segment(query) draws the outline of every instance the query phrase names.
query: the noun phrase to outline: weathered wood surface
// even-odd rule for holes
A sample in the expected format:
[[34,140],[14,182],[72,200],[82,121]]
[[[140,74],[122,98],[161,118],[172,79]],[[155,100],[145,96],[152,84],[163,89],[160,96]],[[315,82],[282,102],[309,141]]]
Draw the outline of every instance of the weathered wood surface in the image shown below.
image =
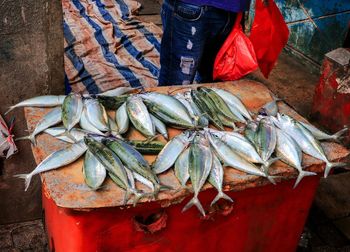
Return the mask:
[[[122,206],[124,191],[114,184],[110,179],[106,179],[102,189],[96,192],[91,190],[85,185],[82,173],[82,158],[74,163],[65,167],[52,171],[41,174],[44,192],[52,198],[58,206],[68,208],[74,208],[78,209]],[[247,108],[256,113],[262,105],[272,100],[269,90],[263,85],[257,82],[246,80],[241,81],[212,84],[207,84],[204,86],[214,86],[225,89],[235,94],[240,97]],[[267,179],[251,175],[229,168],[225,168],[224,190],[232,190],[236,191],[254,187],[262,186],[269,183]],[[191,192],[181,189],[172,169],[159,176],[161,183],[170,186],[174,189],[172,190],[159,193],[159,202],[163,207],[182,200]],[[64,147],[66,144],[57,140],[46,134],[40,134],[37,139],[37,146],[32,148],[35,159],[38,164],[41,161],[49,154],[54,151]],[[297,174],[296,170],[289,166],[279,161],[271,166],[270,173],[273,175],[281,175],[283,180],[287,180],[295,178]],[[338,144],[332,143],[324,143],[323,146],[330,160],[339,160],[345,157],[349,154],[348,150]],[[30,133],[37,122],[49,109],[26,108],[25,112]],[[322,173],[324,169],[324,163],[309,156],[304,155],[303,164],[306,169],[315,172]],[[172,93],[184,91],[200,85],[192,85],[190,86],[185,86],[163,87],[148,89],[149,91],[168,92]],[[281,113],[285,113],[299,120],[305,120],[288,106],[282,102],[279,102],[279,108]],[[144,139],[141,135],[133,129],[127,136],[134,139]],[[169,134],[171,138],[181,132],[175,129],[169,128]],[[148,155],[146,158],[150,163],[154,160],[155,156]],[[204,190],[212,187],[208,184],[204,186]],[[139,188],[146,189],[143,185],[137,184]],[[144,199],[140,202],[150,200]]]

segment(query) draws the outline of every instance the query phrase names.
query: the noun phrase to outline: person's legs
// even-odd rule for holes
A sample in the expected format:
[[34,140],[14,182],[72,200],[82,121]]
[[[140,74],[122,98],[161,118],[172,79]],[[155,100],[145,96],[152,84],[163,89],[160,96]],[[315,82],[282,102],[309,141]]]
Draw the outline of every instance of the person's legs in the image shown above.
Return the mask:
[[215,59],[217,54],[230,33],[233,27],[235,21],[236,13],[229,12],[222,10],[217,9],[213,8],[210,12],[205,21],[207,22],[207,27],[210,27],[210,33],[207,39],[204,49],[204,53],[200,64],[198,70],[202,83],[213,82],[213,68]]
[[161,13],[164,31],[161,46],[161,52],[160,59],[161,67],[159,79],[159,86],[189,84],[193,82],[196,72],[199,71],[199,78],[201,82],[208,82],[212,81],[213,64],[217,53],[231,30],[234,22],[235,14],[212,7],[204,6],[203,7],[189,4],[176,0],[165,0],[163,4]]
[[161,67],[159,79],[159,86],[188,84],[192,83],[203,51],[205,39],[207,32],[203,24],[203,18],[205,11],[204,7],[188,4],[180,1],[170,0],[165,0],[162,7],[162,14],[163,28],[164,32],[161,44],[161,52],[160,59]]

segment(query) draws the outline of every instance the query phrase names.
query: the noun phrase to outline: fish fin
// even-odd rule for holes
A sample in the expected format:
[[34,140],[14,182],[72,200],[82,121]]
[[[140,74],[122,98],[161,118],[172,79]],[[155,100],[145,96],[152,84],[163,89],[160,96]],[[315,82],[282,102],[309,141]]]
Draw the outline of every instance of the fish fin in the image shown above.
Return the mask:
[[232,197],[231,199],[228,195],[221,191],[222,192],[219,192],[215,198],[213,200],[210,205],[211,206],[212,206],[220,199],[226,199],[228,201],[233,202]]
[[275,162],[281,159],[278,157],[275,158],[272,158],[266,161],[262,166],[263,171],[266,172],[267,172],[270,166]]
[[326,167],[324,173],[324,178],[328,178],[327,177],[331,169],[335,167],[342,167],[348,165],[347,163],[341,162],[337,162],[331,163],[333,162],[328,162],[327,164],[326,162]]
[[276,185],[276,181],[273,179],[281,177],[279,176],[273,176],[267,175],[267,177],[266,177],[272,184]]
[[194,205],[196,206],[203,216],[206,216],[205,211],[202,206],[197,196],[194,196],[184,207],[182,210],[182,212],[183,212],[187,210],[193,206]]
[[75,144],[77,141],[73,136],[67,129],[66,131],[58,135],[59,136],[65,136],[72,140],[72,142],[73,140]]
[[339,140],[342,136],[342,135],[346,133],[349,129],[350,128],[346,127],[340,130],[334,134],[332,136],[333,139],[337,141],[339,141]]
[[13,176],[15,177],[25,179],[25,190],[26,192],[29,186],[33,175],[30,173],[28,174],[18,174]]
[[10,106],[8,110],[3,114],[6,115],[11,111],[17,107],[14,106]]
[[313,176],[318,174],[314,172],[302,171],[300,171],[297,178],[295,183],[293,187],[293,189],[297,187],[298,183],[299,184],[303,177],[304,178],[306,176]]

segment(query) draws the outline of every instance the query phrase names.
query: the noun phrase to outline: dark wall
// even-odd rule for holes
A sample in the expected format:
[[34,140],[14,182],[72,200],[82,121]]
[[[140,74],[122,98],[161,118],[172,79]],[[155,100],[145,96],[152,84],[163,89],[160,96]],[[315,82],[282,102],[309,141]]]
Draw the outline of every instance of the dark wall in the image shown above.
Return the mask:
[[[63,44],[62,15],[61,2],[56,0],[52,1],[46,0],[2,0],[0,4],[0,113],[3,114],[7,107],[27,98],[45,94],[58,94],[64,92]],[[34,178],[28,191],[24,193],[24,184],[22,179],[13,178],[14,174],[30,172],[35,166],[29,142],[17,142],[20,152],[12,158],[0,163],[0,224],[28,220],[41,217],[41,206],[40,183],[38,177]],[[23,115],[23,109],[18,109],[4,117],[8,122],[12,115],[16,117],[15,135],[19,136],[26,135],[26,125]]]

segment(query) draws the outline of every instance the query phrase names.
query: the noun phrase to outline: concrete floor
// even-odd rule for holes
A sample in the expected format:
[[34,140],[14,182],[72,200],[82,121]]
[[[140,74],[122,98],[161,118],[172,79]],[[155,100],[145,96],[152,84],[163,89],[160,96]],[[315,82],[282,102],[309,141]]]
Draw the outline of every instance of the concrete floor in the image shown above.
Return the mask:
[[[345,173],[332,176],[326,180],[321,181],[320,187],[306,224],[305,229],[300,241],[298,251],[350,251],[350,213],[345,210],[350,211],[350,203],[348,191],[344,192],[342,187],[336,187],[337,181],[343,181],[346,185],[350,179],[350,173]],[[283,52],[277,64],[267,81],[258,71],[246,77],[263,82],[274,93],[290,105],[303,116],[308,117],[311,110],[314,88],[319,78],[318,74],[313,73],[309,67],[304,63]],[[14,224],[0,225],[0,251],[47,251],[47,246],[46,237],[41,219],[32,221]],[[140,18],[147,21],[152,21],[160,25],[159,9],[160,7],[159,1],[155,0],[141,0],[145,7],[140,14]],[[338,204],[336,195],[341,195],[343,191],[344,196],[340,205],[345,205],[343,212],[332,211],[330,206]],[[334,207],[337,209],[343,209],[340,207]],[[333,190],[329,189],[331,188],[337,188]]]

